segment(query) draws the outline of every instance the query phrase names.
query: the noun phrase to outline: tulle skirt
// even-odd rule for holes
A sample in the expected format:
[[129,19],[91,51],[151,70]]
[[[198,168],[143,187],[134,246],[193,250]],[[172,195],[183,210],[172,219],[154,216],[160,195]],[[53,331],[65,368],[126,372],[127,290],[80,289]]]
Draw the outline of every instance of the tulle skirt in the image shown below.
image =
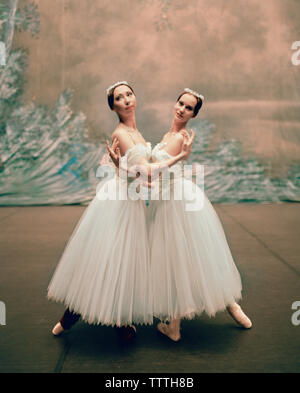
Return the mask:
[[[77,224],[65,248],[49,285],[47,295],[48,299],[64,303],[70,310],[81,314],[83,320],[91,324],[99,324],[115,326],[125,326],[133,323],[138,324],[153,324],[152,293],[150,277],[150,258],[145,215],[146,209],[145,200],[122,200],[118,197],[114,200],[99,198],[98,192],[84,212]],[[102,184],[98,191],[116,190],[119,184],[120,194],[126,195],[125,182],[118,182],[116,176]]]
[[175,179],[173,186],[179,182],[183,186],[182,199],[176,200],[172,194],[170,200],[163,200],[164,190],[158,201],[151,198],[147,214],[151,260],[151,281],[153,285],[153,312],[154,316],[164,321],[180,317],[190,319],[204,312],[210,317],[214,316],[216,312],[225,310],[227,306],[242,298],[241,292],[242,288],[241,278],[233,259],[222,225],[212,205],[202,189],[188,179]]

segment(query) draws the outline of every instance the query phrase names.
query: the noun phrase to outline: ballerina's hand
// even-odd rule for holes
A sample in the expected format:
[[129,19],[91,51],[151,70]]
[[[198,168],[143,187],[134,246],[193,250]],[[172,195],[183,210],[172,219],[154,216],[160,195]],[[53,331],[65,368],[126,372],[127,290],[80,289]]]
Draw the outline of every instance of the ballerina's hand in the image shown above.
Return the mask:
[[121,157],[120,150],[118,146],[119,143],[117,139],[115,138],[113,142],[112,146],[110,146],[108,141],[106,139],[106,143],[109,154],[116,167],[119,167],[119,161]]
[[100,166],[113,166],[114,168],[114,165],[111,159],[110,158],[109,154],[107,152],[105,153],[104,153],[101,159],[98,163]]
[[127,166],[122,166],[122,165],[119,167],[121,176],[124,175],[124,179],[131,178],[138,179],[139,177],[139,184],[144,187],[149,188],[154,187],[148,177],[148,172],[144,165],[138,164],[136,164],[129,167]]
[[184,140],[182,146],[182,151],[184,154],[184,159],[186,159],[187,160],[191,152],[192,145],[194,141],[195,133],[192,129],[191,131],[191,135],[186,135],[184,136]]
[[191,144],[193,144],[195,136],[195,133],[193,129],[191,129],[190,132],[191,132],[190,139]]

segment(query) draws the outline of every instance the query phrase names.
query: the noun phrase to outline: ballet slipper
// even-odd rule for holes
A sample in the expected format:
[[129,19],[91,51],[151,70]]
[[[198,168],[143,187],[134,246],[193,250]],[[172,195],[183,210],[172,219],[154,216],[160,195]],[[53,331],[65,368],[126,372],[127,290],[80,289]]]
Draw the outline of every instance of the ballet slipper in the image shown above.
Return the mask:
[[227,307],[227,310],[232,317],[238,324],[246,329],[248,329],[252,327],[252,323],[251,321],[246,315],[241,308],[237,303],[235,303]]
[[177,342],[181,339],[181,336],[179,332],[177,335],[170,331],[170,327],[167,324],[160,322],[157,326],[158,331],[163,334],[169,337],[172,341]]
[[127,340],[130,341],[134,339],[135,337],[136,339],[136,327],[134,325],[130,325],[126,327],[127,335]]
[[64,329],[59,321],[54,327],[52,331],[52,334],[55,336],[59,336],[64,330]]
[[136,334],[136,327],[133,325],[130,325],[126,326],[122,326],[118,328],[118,332],[120,340],[123,342],[128,344],[129,343],[133,341],[134,338],[135,340]]
[[129,325],[129,327],[133,329],[136,335],[136,327],[133,325]]

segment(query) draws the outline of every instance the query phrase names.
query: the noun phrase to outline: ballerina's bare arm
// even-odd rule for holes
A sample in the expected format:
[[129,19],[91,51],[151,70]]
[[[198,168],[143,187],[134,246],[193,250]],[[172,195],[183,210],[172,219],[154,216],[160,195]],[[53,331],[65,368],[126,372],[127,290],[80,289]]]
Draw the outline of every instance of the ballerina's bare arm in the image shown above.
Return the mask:
[[[162,140],[162,142],[166,142],[165,150],[168,154],[173,155],[175,155],[179,153],[182,149],[182,144],[186,141],[192,145],[194,140],[195,133],[192,129],[191,131],[191,135],[190,136],[187,130],[183,130],[179,132],[173,137],[169,139],[167,143],[167,135],[169,135],[169,132],[165,134]],[[188,159],[188,155],[187,157],[184,159]]]
[[[194,133],[192,130],[191,136],[184,138],[181,145],[181,151],[176,155],[167,160],[157,163],[150,163],[141,155],[137,164],[135,165],[139,167],[139,172],[146,176],[154,175],[164,169],[172,166],[182,159],[187,159],[190,153],[192,144],[194,139]],[[116,166],[120,167],[120,160],[121,156],[119,147],[117,142],[115,145],[114,149],[110,146],[108,141],[106,141],[108,151],[112,159]],[[130,168],[121,168],[128,172],[132,172]]]

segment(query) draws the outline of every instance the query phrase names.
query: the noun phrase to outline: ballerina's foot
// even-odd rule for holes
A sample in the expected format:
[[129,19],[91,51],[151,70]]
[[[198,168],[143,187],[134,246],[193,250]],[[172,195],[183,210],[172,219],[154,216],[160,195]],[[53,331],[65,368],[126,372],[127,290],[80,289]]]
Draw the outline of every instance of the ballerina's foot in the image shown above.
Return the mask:
[[252,323],[251,321],[246,315],[241,308],[241,307],[236,303],[228,307],[227,308],[227,309],[229,313],[236,322],[241,326],[247,329],[251,328],[252,327]]
[[55,336],[57,336],[61,334],[64,330],[64,329],[59,321],[54,327],[52,331],[52,334]]
[[119,338],[120,338],[122,342],[127,344],[133,341],[136,337],[136,328],[134,325],[130,325],[128,326],[123,326],[118,328]]
[[127,334],[129,338],[129,340],[136,338],[136,327],[134,325],[130,325],[126,328],[127,330]]
[[181,338],[181,337],[180,333],[173,332],[167,324],[160,322],[157,326],[158,331],[167,336],[172,340],[176,342],[178,342]]

